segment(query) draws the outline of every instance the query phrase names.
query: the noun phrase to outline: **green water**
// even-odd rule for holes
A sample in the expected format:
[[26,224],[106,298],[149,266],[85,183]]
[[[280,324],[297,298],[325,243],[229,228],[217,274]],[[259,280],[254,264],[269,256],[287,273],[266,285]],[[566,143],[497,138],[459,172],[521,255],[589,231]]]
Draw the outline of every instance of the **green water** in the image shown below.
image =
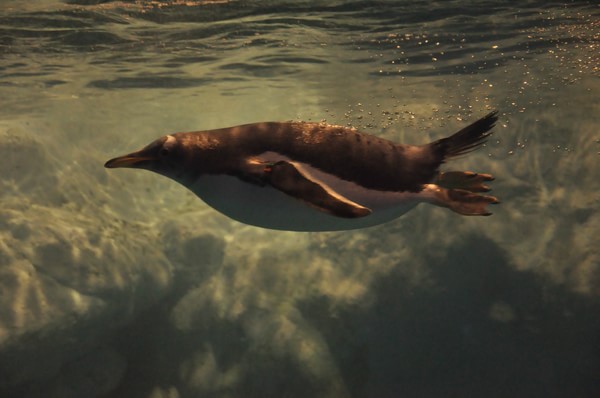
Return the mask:
[[[336,1],[180,1],[164,2],[30,1],[0,1],[0,393],[1,397],[594,397],[600,395],[600,214],[600,10],[594,2]],[[105,170],[105,160],[138,148],[166,133],[217,128],[259,121],[296,119],[346,124],[398,142],[420,144],[448,135],[496,108],[501,118],[487,147],[447,165],[445,169],[485,171],[494,174],[493,193],[502,200],[491,217],[465,217],[424,204],[401,218],[380,227],[341,233],[276,232],[243,225],[216,213],[184,188],[164,178],[138,170]]]

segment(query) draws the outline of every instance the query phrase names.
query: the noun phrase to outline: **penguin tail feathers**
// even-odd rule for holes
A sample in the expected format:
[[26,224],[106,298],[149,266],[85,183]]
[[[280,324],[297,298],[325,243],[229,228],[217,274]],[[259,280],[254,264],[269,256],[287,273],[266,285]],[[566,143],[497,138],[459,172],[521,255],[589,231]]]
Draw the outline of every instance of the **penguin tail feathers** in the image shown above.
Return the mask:
[[477,149],[487,141],[487,139],[491,134],[490,130],[494,127],[498,119],[498,112],[494,111],[471,124],[449,137],[435,141],[430,144],[436,153],[441,159],[444,162],[449,159],[463,155],[473,151]]

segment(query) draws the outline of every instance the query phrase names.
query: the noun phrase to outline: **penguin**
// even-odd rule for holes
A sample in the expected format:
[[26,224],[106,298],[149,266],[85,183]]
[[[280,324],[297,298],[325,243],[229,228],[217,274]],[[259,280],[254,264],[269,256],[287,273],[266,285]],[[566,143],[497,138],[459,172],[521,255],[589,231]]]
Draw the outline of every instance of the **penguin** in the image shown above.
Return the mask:
[[486,142],[498,117],[494,111],[450,136],[420,146],[400,144],[347,127],[314,122],[263,122],[213,130],[175,133],[161,137],[140,150],[106,161],[105,168],[133,168],[149,170],[176,181],[189,189],[211,207],[234,220],[254,226],[277,230],[298,231],[337,231],[371,227],[396,219],[422,202],[448,208],[461,215],[486,216],[491,214],[487,205],[499,203],[497,198],[482,193],[491,190],[486,183],[493,180],[492,175],[465,171],[440,172],[440,166],[447,161],[475,150]]

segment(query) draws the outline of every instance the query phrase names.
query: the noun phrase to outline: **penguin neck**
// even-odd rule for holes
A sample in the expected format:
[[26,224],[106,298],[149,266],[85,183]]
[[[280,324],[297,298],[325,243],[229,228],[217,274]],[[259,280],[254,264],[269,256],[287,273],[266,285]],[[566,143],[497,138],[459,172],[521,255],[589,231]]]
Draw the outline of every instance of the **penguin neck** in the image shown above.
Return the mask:
[[241,134],[234,129],[221,129],[217,130],[212,130],[187,133],[176,133],[177,137],[185,148],[187,153],[183,156],[184,159],[186,174],[175,180],[185,185],[190,181],[194,181],[202,175],[209,174],[230,174],[236,171],[239,167],[239,162],[249,154],[250,150],[246,142],[250,134]]

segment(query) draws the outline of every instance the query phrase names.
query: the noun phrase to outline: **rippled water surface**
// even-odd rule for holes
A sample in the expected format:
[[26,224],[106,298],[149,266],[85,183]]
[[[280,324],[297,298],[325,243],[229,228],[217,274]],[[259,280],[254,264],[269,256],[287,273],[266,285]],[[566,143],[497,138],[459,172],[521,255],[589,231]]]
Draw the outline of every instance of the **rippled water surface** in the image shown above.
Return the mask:
[[[16,397],[600,397],[600,9],[596,2],[494,1],[116,1],[0,0],[0,396]],[[178,184],[144,171],[103,169],[105,160],[140,147],[168,132],[210,129],[260,121],[297,119],[346,124],[398,142],[421,144],[450,134],[496,108],[501,115],[493,137],[483,149],[448,164],[446,169],[492,172],[494,194],[502,200],[491,217],[465,217],[424,204],[400,219],[375,228],[337,233],[276,232],[242,225],[215,212]]]

